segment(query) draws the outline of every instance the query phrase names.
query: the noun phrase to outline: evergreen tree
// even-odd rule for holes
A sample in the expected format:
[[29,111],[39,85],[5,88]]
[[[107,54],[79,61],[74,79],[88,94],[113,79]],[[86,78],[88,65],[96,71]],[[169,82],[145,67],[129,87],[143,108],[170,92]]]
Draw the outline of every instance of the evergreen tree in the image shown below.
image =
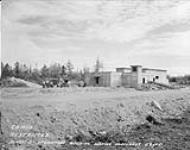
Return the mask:
[[84,67],[83,70],[82,80],[87,84],[90,82],[90,69],[88,67]]
[[62,68],[61,70],[61,65],[57,63],[52,64],[49,68],[50,76],[54,78],[59,78],[61,76]]
[[1,62],[1,76],[0,76],[2,79],[2,74],[4,66],[3,62]]
[[26,65],[26,64],[22,65],[21,64],[20,71],[20,78],[27,80],[28,80],[29,76],[29,70],[27,66]]
[[20,66],[19,62],[16,62],[14,65],[14,76],[18,78],[20,77]]
[[36,68],[35,67],[32,71],[32,75],[30,80],[37,83],[41,84],[42,82],[42,78],[40,76],[40,71]]
[[63,65],[62,64],[61,71],[61,76],[67,75],[66,74],[66,67]]
[[46,78],[50,76],[48,67],[45,65],[44,65],[41,70],[41,74],[42,78]]
[[6,63],[4,67],[2,69],[2,76],[1,74],[2,78],[12,77],[11,76],[13,75],[11,66],[7,63]]
[[66,63],[68,77],[71,79],[74,67],[70,60],[68,60],[67,65]]

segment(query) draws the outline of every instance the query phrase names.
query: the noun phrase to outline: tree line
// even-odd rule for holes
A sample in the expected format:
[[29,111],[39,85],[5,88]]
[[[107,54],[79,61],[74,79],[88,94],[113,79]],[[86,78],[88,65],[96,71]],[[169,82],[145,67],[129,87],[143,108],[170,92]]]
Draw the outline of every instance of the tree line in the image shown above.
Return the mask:
[[190,75],[186,75],[184,76],[170,77],[168,77],[170,83],[171,82],[178,83],[178,84],[182,84],[186,85],[186,84],[190,85]]
[[[40,84],[45,80],[51,78],[61,78],[65,79],[70,80],[84,81],[89,75],[90,74],[90,70],[89,67],[84,67],[83,69],[74,71],[74,66],[70,60],[68,60],[66,64],[55,63],[48,66],[49,65],[44,64],[40,69],[36,67],[32,68],[31,66],[28,66],[19,62],[15,62],[13,66],[9,65],[11,64],[1,62],[1,80],[5,79],[9,77],[14,77],[22,79]],[[99,58],[97,58],[95,65],[94,72],[99,72],[102,67],[103,69],[103,65],[99,60]]]

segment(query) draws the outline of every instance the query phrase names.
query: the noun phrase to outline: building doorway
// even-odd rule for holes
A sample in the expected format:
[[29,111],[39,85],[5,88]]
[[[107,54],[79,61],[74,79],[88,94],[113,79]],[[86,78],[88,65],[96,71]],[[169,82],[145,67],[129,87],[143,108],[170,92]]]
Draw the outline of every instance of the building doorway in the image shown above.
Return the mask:
[[142,80],[143,85],[144,84],[145,84],[146,81],[144,77]]
[[95,77],[95,81],[96,85],[99,85],[100,81],[100,77]]

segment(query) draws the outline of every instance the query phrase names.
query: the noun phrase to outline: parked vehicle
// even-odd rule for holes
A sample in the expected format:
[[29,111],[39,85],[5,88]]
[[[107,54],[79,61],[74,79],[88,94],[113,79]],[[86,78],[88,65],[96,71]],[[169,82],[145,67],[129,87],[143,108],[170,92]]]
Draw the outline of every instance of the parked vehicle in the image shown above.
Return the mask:
[[48,88],[59,87],[63,88],[61,87],[68,87],[68,80],[65,80],[56,78],[52,78],[50,79],[46,79],[45,82],[44,80],[42,84],[43,88]]

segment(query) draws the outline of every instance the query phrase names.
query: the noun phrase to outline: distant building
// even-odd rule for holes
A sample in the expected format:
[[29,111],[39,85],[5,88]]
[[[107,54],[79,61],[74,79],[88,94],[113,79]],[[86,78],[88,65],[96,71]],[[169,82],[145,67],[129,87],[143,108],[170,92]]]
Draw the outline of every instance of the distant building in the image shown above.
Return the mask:
[[167,70],[156,69],[142,68],[142,66],[140,65],[134,65],[130,67],[132,68],[124,68],[126,67],[120,68],[116,68],[116,71],[105,71],[96,73],[92,73],[91,76],[90,82],[89,84],[93,86],[112,87],[118,87],[122,86],[127,87],[137,87],[142,84],[144,84],[150,82],[155,82],[159,83],[168,84],[167,75]]

